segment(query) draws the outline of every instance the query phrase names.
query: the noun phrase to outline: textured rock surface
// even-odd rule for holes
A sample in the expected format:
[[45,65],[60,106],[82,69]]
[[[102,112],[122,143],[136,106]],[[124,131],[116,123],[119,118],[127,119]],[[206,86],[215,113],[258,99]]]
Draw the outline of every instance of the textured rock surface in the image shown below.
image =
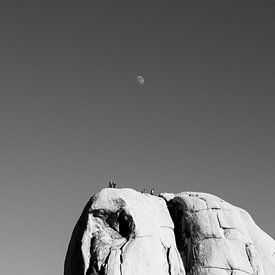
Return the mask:
[[179,194],[162,194],[162,196],[167,202],[168,207],[175,225],[175,234],[178,248],[184,263],[185,269],[187,274],[246,275],[244,274],[271,275],[275,274],[275,241],[270,237],[257,226],[247,212],[226,202],[215,196],[203,193],[184,192]]
[[109,188],[103,190],[94,196],[86,206],[76,226],[71,239],[66,258],[65,265],[65,275],[96,274],[101,274],[116,275],[127,274],[138,275],[155,274],[164,275],[168,274],[177,275],[185,274],[181,258],[176,246],[174,234],[174,226],[166,205],[165,201],[161,198],[147,194],[143,194],[130,189],[115,189]]
[[163,275],[167,274],[176,275],[186,274],[199,275],[245,275],[249,274],[260,275],[275,275],[275,241],[258,227],[247,212],[209,194],[189,192],[184,192],[176,195],[165,193],[158,197],[137,192],[131,189],[118,189],[108,188],[101,191],[92,197],[85,207],[74,229],[69,245],[65,261],[64,275],[89,275],[96,274],[119,275]]

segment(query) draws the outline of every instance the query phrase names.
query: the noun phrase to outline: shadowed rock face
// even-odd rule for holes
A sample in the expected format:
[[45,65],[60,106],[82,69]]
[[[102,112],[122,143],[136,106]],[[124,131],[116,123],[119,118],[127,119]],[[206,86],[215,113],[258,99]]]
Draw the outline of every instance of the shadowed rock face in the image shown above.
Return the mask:
[[118,189],[108,188],[101,191],[92,197],[85,207],[74,229],[69,245],[65,261],[64,275],[91,275],[95,274],[110,275],[182,275],[186,274],[199,275],[245,275],[249,274],[258,275],[275,275],[275,241],[260,229],[253,221],[247,212],[228,203],[210,194],[187,192],[176,194],[162,194],[158,197],[137,192],[131,189]]

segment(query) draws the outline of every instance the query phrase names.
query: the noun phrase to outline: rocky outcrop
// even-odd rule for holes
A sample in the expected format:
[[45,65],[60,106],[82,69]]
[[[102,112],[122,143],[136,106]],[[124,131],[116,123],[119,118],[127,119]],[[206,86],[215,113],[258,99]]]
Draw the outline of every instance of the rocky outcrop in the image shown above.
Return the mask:
[[184,192],[176,195],[172,194],[162,194],[161,196],[165,199],[175,225],[175,234],[178,248],[184,263],[185,269],[187,274],[223,274],[246,275],[244,274],[270,275],[275,274],[275,241],[270,237],[257,226],[247,212],[226,202],[219,198],[209,194],[189,192]]
[[110,275],[133,274],[141,274],[178,275],[185,274],[185,272],[180,255],[177,249],[174,234],[174,225],[170,216],[165,202],[162,198],[137,192],[131,189],[117,189],[109,188],[104,189],[93,197],[87,205],[76,226],[71,239],[65,262],[65,275],[71,275],[106,274]]
[[107,188],[94,195],[87,204],[74,229],[69,245],[65,261],[64,275],[93,275],[97,274],[118,275],[182,275],[186,274],[195,275],[245,275],[249,274],[258,275],[275,275],[275,241],[258,227],[247,212],[224,201],[219,198],[209,194],[189,192],[175,194],[162,193],[159,197],[129,189],[121,189]]

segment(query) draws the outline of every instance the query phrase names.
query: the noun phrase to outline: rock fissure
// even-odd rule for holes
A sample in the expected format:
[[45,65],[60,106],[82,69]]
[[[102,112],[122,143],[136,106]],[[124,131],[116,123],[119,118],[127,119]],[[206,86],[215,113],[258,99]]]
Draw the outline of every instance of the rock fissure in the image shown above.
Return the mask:
[[171,248],[167,248],[166,256],[167,258],[168,270],[168,274],[171,275],[171,265],[169,257],[170,249]]
[[212,211],[217,211],[221,210],[221,208],[217,208],[213,207],[214,208],[208,208],[196,210],[192,209],[188,210],[185,210],[186,213],[196,213],[209,211],[214,210]]
[[120,275],[123,275],[122,271],[122,267],[123,261],[122,251],[120,251],[120,258],[119,256],[120,260]]
[[223,238],[222,237],[212,236],[206,236],[204,237],[199,239],[199,241],[201,241],[211,239],[217,239],[222,240]]
[[246,274],[252,275],[256,275],[258,274],[254,274],[241,269],[235,268],[226,268],[222,267],[208,266],[203,267],[206,269],[208,268],[211,269],[218,269],[222,270],[231,271],[234,275],[234,271],[238,271],[242,272]]
[[154,235],[139,235],[134,237],[136,238],[134,239],[143,238],[152,238],[150,237],[154,238],[156,236]]

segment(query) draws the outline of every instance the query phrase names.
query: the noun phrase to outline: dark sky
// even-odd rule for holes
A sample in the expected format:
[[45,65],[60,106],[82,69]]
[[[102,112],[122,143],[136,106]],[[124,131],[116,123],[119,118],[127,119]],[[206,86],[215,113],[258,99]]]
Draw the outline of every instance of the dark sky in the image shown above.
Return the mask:
[[[274,202],[275,188],[274,150],[275,140],[275,76],[275,1],[143,1],[2,1],[0,12],[0,73],[1,77],[0,86],[0,209],[1,231],[0,274],[45,275],[62,274],[64,257],[72,230],[85,204],[91,195],[107,185],[109,179],[114,178],[120,187],[130,187],[138,190],[154,188],[158,192],[201,191],[211,193],[248,210],[259,225],[275,238]],[[136,75],[144,75],[145,85],[137,85]]]

